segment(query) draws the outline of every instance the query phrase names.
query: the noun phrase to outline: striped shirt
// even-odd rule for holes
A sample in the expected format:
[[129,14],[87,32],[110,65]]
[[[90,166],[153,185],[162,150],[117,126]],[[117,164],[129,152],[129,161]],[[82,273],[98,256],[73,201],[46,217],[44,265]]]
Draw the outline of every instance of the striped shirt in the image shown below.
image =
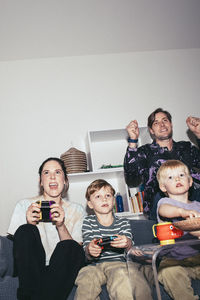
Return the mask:
[[[130,224],[128,220],[123,218],[120,218],[116,216],[114,216],[114,220],[112,224],[109,226],[104,226],[99,223],[97,219],[96,215],[91,215],[84,218],[82,229],[83,239],[83,243],[84,251],[86,247],[93,239],[97,239],[112,236],[117,234],[120,235],[124,235],[128,237],[128,238],[132,240],[132,236]],[[89,261],[93,263],[98,263],[104,261],[125,261],[125,249],[111,247],[110,247],[103,250],[102,251],[100,256]]]

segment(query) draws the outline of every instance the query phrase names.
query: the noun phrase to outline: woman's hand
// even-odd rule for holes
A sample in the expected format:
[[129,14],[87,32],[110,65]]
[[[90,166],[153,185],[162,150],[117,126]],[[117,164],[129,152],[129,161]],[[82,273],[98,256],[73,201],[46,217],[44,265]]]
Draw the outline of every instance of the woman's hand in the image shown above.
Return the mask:
[[97,257],[101,254],[102,250],[100,246],[96,244],[97,239],[92,240],[88,245],[87,248],[87,252],[90,256],[95,257]]
[[116,238],[112,241],[111,241],[110,245],[113,247],[118,248],[125,248],[127,252],[131,247],[132,246],[132,242],[127,236],[123,235],[115,235],[118,237]]
[[32,203],[28,208],[26,214],[27,223],[30,224],[34,225],[38,224],[40,217],[40,206],[39,204],[35,202],[36,203]]
[[57,228],[63,225],[64,223],[65,218],[65,214],[64,210],[61,205],[61,204],[54,203],[56,204],[52,204],[50,207],[52,219],[53,224],[55,224]]

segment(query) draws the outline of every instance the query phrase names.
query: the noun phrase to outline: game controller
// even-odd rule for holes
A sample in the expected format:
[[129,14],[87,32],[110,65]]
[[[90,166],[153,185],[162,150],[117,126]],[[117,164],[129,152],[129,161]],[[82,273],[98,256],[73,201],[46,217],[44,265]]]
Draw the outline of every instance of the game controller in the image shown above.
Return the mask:
[[110,236],[108,237],[100,238],[95,241],[95,243],[101,247],[101,249],[104,249],[107,245],[107,247],[110,246],[110,242],[114,240],[114,239],[118,237],[116,236]]
[[40,206],[40,217],[39,221],[46,222],[51,222],[52,220],[52,216],[50,208],[52,204],[55,204],[55,201],[51,200],[49,201],[37,201],[37,202]]

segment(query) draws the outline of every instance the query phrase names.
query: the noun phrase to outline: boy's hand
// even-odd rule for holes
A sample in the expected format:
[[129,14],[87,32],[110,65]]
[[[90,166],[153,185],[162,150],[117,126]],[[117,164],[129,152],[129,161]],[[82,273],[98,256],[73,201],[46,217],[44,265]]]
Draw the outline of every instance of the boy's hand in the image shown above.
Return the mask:
[[89,243],[87,247],[87,251],[90,256],[97,257],[101,254],[102,250],[100,246],[95,243],[95,241],[98,239],[95,239],[93,240]]
[[132,244],[131,240],[126,236],[124,235],[115,235],[118,237],[116,238],[112,241],[111,241],[110,245],[113,247],[118,248],[126,248],[127,251],[131,248]]

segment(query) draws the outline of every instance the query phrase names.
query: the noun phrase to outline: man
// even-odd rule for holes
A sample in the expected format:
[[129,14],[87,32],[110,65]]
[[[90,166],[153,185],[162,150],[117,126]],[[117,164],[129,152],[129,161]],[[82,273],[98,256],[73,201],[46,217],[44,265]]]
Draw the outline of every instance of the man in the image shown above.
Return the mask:
[[[129,143],[124,161],[124,168],[126,184],[130,187],[134,187],[142,183],[144,184],[144,212],[148,214],[150,219],[156,219],[156,209],[158,200],[165,195],[160,191],[156,176],[157,171],[162,163],[167,160],[172,159],[180,160],[187,165],[193,178],[194,183],[191,189],[190,200],[200,200],[200,150],[189,142],[183,141],[175,142],[172,137],[173,133],[172,118],[170,113],[158,107],[148,118],[148,129],[154,141],[150,144],[146,144],[138,148],[137,145],[139,134],[138,122],[135,120],[131,121],[126,128],[129,135],[128,143]],[[188,127],[196,137],[199,149],[200,147],[200,118],[188,117],[186,121]]]

